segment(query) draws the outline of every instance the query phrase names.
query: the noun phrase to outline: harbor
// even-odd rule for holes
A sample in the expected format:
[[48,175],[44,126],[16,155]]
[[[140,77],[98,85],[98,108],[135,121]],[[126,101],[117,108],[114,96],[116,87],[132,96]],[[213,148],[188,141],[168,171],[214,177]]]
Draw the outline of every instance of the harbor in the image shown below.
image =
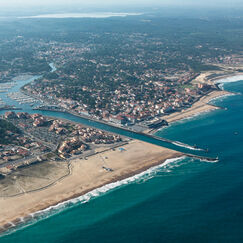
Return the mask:
[[0,83],[0,93],[5,93],[9,91],[11,89],[16,85],[16,82],[9,82],[5,83]]
[[[178,141],[174,141],[162,138],[155,135],[147,134],[142,131],[137,131],[131,127],[127,126],[121,126],[116,124],[112,124],[90,117],[81,115],[73,112],[69,110],[65,110],[61,109],[57,106],[50,105],[41,101],[34,97],[22,92],[21,89],[23,86],[40,78],[40,76],[32,76],[25,80],[21,79],[19,82],[15,78],[15,82],[11,82],[11,85],[6,86],[9,88],[8,92],[0,95],[0,99],[8,105],[10,109],[22,109],[23,112],[26,112],[31,114],[36,113],[46,116],[68,120],[73,122],[82,124],[87,126],[114,133],[119,135],[149,143],[178,151],[184,153],[192,154],[203,157],[208,157],[207,148],[199,148],[195,145],[189,145]],[[160,123],[165,124],[165,121],[159,121],[159,126]],[[52,63],[52,71],[55,67]],[[4,111],[0,111],[0,115],[4,113]]]
[[20,92],[9,92],[7,96],[11,99],[16,101],[17,102],[21,105],[22,104],[30,104],[28,105],[33,106],[39,101],[35,99],[24,94]]
[[0,97],[0,108],[6,105],[6,104]]
[[[21,87],[29,82],[33,81],[38,77],[34,77],[27,80],[21,80],[22,86],[18,83],[10,90],[13,92],[6,93],[3,98],[4,102],[9,104],[13,106],[10,110],[13,108],[16,109],[22,109],[23,112],[27,112],[31,114],[36,113],[46,116],[54,117],[59,118],[92,127],[124,136],[129,138],[138,140],[171,149],[175,150],[179,152],[192,154],[204,157],[208,157],[206,150],[207,149],[203,149],[176,141],[173,141],[159,137],[155,135],[150,135],[143,132],[133,130],[132,128],[123,126],[119,126],[115,124],[112,124],[89,117],[85,117],[69,111],[64,111],[57,108],[57,105],[53,110],[53,106],[47,105],[43,106],[47,109],[42,109],[37,111],[33,105],[34,104],[38,106],[41,102],[33,97],[29,97],[21,92]],[[0,111],[0,115],[4,113],[4,111]]]

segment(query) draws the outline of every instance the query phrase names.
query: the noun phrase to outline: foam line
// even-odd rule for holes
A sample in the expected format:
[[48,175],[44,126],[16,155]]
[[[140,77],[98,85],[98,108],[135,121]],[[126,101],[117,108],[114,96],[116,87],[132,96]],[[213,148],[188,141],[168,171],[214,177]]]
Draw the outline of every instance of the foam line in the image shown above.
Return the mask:
[[191,150],[198,151],[203,151],[203,149],[194,147],[180,142],[178,141],[174,141],[176,142],[172,142],[173,144],[178,146],[186,148]]
[[[168,159],[163,163],[159,165],[152,167],[145,171],[128,178],[102,186],[76,198],[70,199],[66,201],[57,204],[31,214],[27,216],[28,220],[24,221],[24,218],[21,218],[22,226],[16,229],[14,231],[22,229],[26,227],[58,213],[65,209],[81,203],[81,204],[86,203],[95,198],[101,196],[110,191],[132,183],[140,182],[143,178],[147,177],[152,178],[161,168],[170,166],[170,169],[174,167],[178,167],[177,163],[183,160],[187,157],[185,156],[169,159]],[[10,231],[4,234],[12,234],[13,230],[12,228]],[[168,170],[164,171],[168,173]],[[32,218],[32,220],[29,219]]]

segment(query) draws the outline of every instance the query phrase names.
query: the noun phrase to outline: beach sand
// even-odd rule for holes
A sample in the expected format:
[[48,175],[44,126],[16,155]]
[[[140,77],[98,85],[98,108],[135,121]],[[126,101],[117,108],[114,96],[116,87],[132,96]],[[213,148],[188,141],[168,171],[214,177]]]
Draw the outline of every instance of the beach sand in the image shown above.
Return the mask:
[[[53,185],[45,189],[12,197],[0,197],[0,230],[2,231],[10,226],[9,222],[19,222],[19,218],[28,216],[30,214],[57,204],[63,201],[80,196],[96,188],[98,188],[106,184],[126,178],[139,173],[156,165],[161,164],[168,159],[182,156],[182,153],[158,146],[135,140],[122,147],[125,151],[122,151],[118,148],[114,150],[110,150],[90,157],[86,160],[79,159],[71,161],[71,174]],[[114,169],[114,172],[110,172],[101,167],[104,167]]]
[[[163,117],[163,119],[167,120],[167,122],[172,123],[180,120],[189,118],[198,115],[198,114],[208,112],[213,110],[220,109],[221,108],[210,104],[209,103],[210,101],[218,97],[219,97],[227,95],[232,95],[232,93],[227,91],[221,90],[216,90],[203,97],[198,101],[193,104],[192,107],[189,108]],[[232,66],[218,65],[219,64],[215,65],[221,69],[218,71],[214,71],[216,70],[203,72],[199,75],[193,80],[192,79],[192,84],[196,84],[200,83],[212,85],[216,84],[218,81],[227,78],[234,76],[242,76],[242,72],[238,71],[238,69],[242,69],[243,67],[241,66]],[[150,130],[149,133],[151,132]]]
[[192,105],[193,106],[180,112],[173,113],[169,115],[163,117],[168,123],[172,123],[180,120],[185,119],[198,115],[198,114],[208,112],[214,110],[219,109],[221,108],[210,104],[208,104],[211,100],[216,98],[219,97],[232,94],[231,92],[225,91],[221,90],[223,91],[214,91],[205,96],[204,96],[198,101]]
[[[121,180],[139,173],[164,162],[168,159],[172,158],[181,157],[182,153],[158,146],[135,140],[122,147],[126,150],[121,151],[117,148],[114,152],[112,149],[87,158],[87,160],[77,159],[71,161],[71,174],[47,188],[13,197],[0,197],[0,232],[5,230],[11,226],[10,222],[18,223],[21,218],[27,217],[31,214],[62,202],[82,195],[86,193],[109,183]],[[212,99],[231,94],[230,92],[224,91],[213,91],[193,104],[191,108],[162,117],[170,123],[191,117],[201,113],[207,112],[221,108],[208,104]],[[200,75],[195,79],[194,83],[208,83],[212,84],[212,80],[206,78],[213,73],[208,72]],[[101,167],[110,168],[115,171],[110,172]]]

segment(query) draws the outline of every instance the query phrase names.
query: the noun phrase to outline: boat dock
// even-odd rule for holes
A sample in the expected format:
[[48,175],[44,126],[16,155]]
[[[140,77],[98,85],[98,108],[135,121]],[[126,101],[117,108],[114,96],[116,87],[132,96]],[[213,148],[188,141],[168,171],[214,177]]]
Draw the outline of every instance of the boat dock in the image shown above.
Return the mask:
[[38,102],[39,101],[35,99],[24,94],[20,92],[9,92],[7,96],[13,100],[14,100],[20,104],[33,104]]
[[6,93],[7,92],[16,85],[16,82],[8,82],[6,83],[0,83],[0,93]]

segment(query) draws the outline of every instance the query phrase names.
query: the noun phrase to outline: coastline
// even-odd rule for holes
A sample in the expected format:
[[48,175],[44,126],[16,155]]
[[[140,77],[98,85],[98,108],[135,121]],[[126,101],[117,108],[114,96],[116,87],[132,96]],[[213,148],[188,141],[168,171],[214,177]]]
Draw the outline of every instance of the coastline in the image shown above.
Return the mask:
[[[237,94],[229,91],[225,91],[222,86],[217,90],[213,91],[204,96],[202,96],[199,100],[192,104],[190,108],[177,112],[164,116],[163,117],[168,123],[172,124],[175,122],[194,117],[204,113],[207,113],[216,110],[220,109],[224,109],[224,108],[210,104],[211,101],[219,98],[227,96],[235,95]],[[212,85],[222,85],[225,83],[231,82],[235,82],[243,80],[243,73],[241,72],[226,73],[214,74],[217,76],[213,78],[207,78],[213,73],[209,72],[204,72],[206,73],[201,73],[197,78],[191,82],[194,83],[206,83]],[[161,129],[149,131],[146,133],[156,133],[156,132]]]
[[[72,171],[70,175],[57,182],[56,184],[43,190],[23,194],[15,197],[7,198],[0,198],[0,205],[1,209],[0,216],[0,232],[2,233],[24,221],[32,219],[32,215],[40,211],[59,204],[65,201],[79,197],[89,192],[108,184],[120,181],[145,171],[155,166],[163,164],[166,160],[175,158],[182,157],[184,153],[182,153],[165,148],[139,141],[134,140],[122,147],[126,150],[122,152],[118,150],[112,151],[107,151],[91,157],[86,160],[77,159],[71,162]],[[104,163],[105,166],[114,170],[113,172],[108,172],[103,169]]]
[[[223,89],[223,83],[237,82],[243,80],[243,73],[234,71],[229,73],[220,71],[221,72],[216,72],[206,71],[208,72],[203,72],[194,79],[192,83],[196,84],[201,83],[205,83],[210,85],[214,85],[218,86],[218,90],[213,91],[201,97],[199,100],[192,104],[190,108],[164,116],[163,115],[163,119],[167,121],[170,124],[183,120],[192,118],[205,113],[220,109],[225,109],[222,107],[217,106],[209,103],[212,101],[219,98],[233,95],[237,94]],[[145,133],[148,134],[154,134],[163,128],[146,130]],[[215,77],[210,77],[211,75],[215,75]]]
[[[214,73],[216,72],[206,71],[208,72],[203,72],[199,75],[193,80],[191,82],[195,84],[201,83],[205,83],[217,86],[219,90],[214,90],[203,96],[190,107],[177,112],[174,112],[168,115],[163,116],[162,119],[166,120],[167,122],[171,124],[180,120],[188,119],[199,115],[203,113],[211,112],[211,111],[224,108],[217,106],[208,103],[213,100],[222,97],[236,94],[225,90],[219,85],[228,82],[233,82],[243,80],[243,72],[233,72],[229,73],[225,72],[220,72]],[[133,129],[129,128],[125,128],[115,124],[115,123],[108,122],[103,120],[99,120],[90,116],[87,116],[75,113],[70,110],[61,111],[75,116],[104,124],[133,132]],[[155,134],[159,129],[144,129],[142,133],[147,134]],[[29,96],[38,99],[40,98],[34,96],[30,93],[22,89],[20,91]],[[210,77],[213,73],[217,77]],[[52,111],[57,111],[55,110],[49,110]],[[233,78],[233,81],[230,80]]]
[[[176,151],[139,141],[134,140],[122,147],[126,147],[126,152],[116,151],[107,151],[91,157],[86,160],[77,159],[71,162],[72,171],[70,175],[64,178],[53,185],[43,190],[28,193],[10,198],[0,198],[0,205],[1,209],[0,216],[0,234],[13,227],[32,219],[34,214],[41,211],[69,200],[77,198],[90,192],[96,189],[112,183],[120,181],[145,171],[155,166],[162,165],[169,159],[182,157],[184,154]],[[189,109],[163,117],[170,123],[185,119],[210,111],[219,109],[221,108],[207,103],[211,100],[228,95],[233,95],[233,93],[219,89],[208,94],[192,105]],[[109,158],[104,162],[108,164],[108,168],[114,169],[114,172],[109,172],[102,170],[102,161],[107,157]],[[216,83],[220,83],[220,80],[237,75],[233,75],[217,79]],[[122,155],[130,155],[127,157]],[[132,153],[130,150],[134,150]],[[87,170],[89,173],[87,176]],[[11,212],[9,210],[10,206]]]
[[[223,108],[208,103],[217,98],[230,95],[234,95],[235,93],[230,92],[223,90],[221,84],[228,82],[232,82],[231,80],[233,77],[233,82],[236,81],[243,80],[243,72],[237,70],[237,68],[229,66],[223,66],[217,65],[222,69],[219,71],[209,71],[201,72],[196,78],[191,81],[192,84],[198,84],[200,83],[205,84],[214,85],[219,89],[211,92],[203,96],[190,107],[177,112],[174,112],[168,115],[163,116],[162,119],[166,120],[169,123],[173,123],[177,121],[187,119],[204,113]],[[125,128],[118,125],[114,123],[105,121],[103,120],[99,120],[93,117],[79,114],[77,114],[71,110],[64,110],[60,112],[65,112],[72,115],[82,118],[101,123],[111,126],[130,131],[133,131],[133,129]],[[159,129],[148,129],[144,128],[143,133],[146,134],[152,134],[156,133]],[[33,98],[41,99],[21,88],[21,92]],[[50,67],[53,68],[51,72],[56,70],[56,69],[53,63],[49,63]],[[57,111],[55,110],[49,110],[52,111]]]
[[214,110],[223,109],[223,108],[210,104],[208,103],[214,99],[230,95],[234,95],[232,94],[234,93],[222,90],[221,90],[219,91],[213,91],[205,96],[201,97],[199,101],[195,102],[191,107],[185,110],[183,110],[179,112],[173,113],[169,115],[164,116],[163,119],[165,119],[170,124],[175,122],[193,117],[203,113],[206,113]]

